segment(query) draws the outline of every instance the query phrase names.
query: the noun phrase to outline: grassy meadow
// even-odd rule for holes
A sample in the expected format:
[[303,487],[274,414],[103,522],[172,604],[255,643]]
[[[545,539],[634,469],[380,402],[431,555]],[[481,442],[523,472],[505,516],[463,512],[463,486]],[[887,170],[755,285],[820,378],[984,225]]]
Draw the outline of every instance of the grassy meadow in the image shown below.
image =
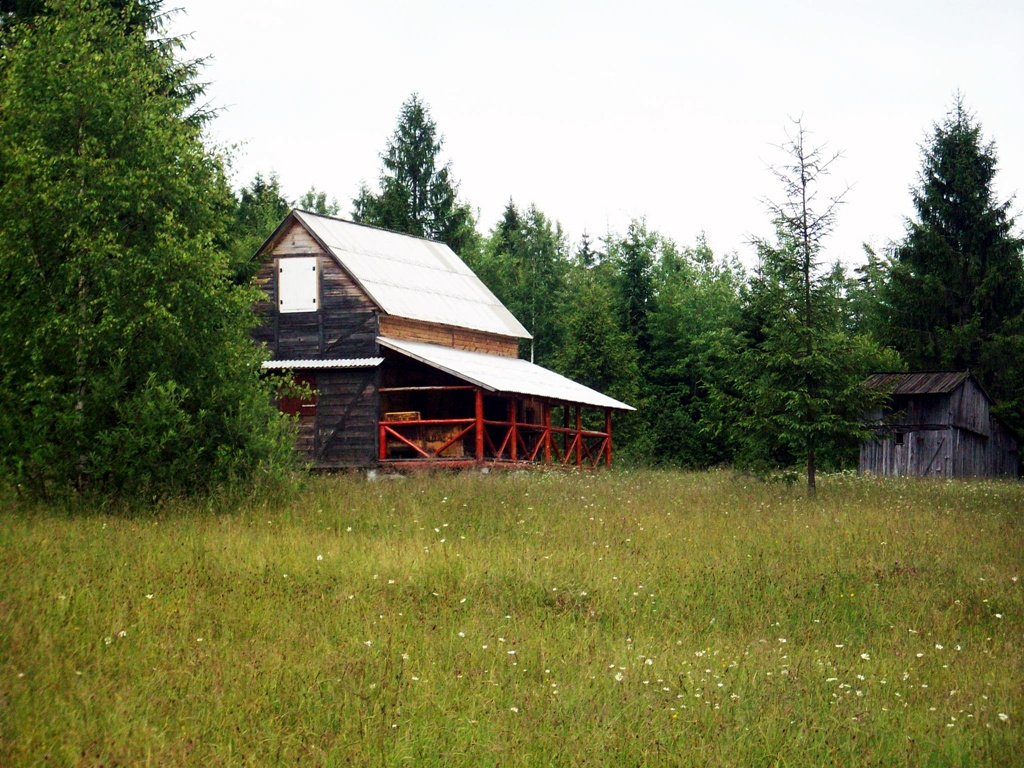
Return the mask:
[[178,503],[145,514],[63,513],[6,502],[0,522],[0,766],[438,765],[927,766],[1021,765],[1024,749],[1024,483],[883,481],[844,476],[822,478],[817,501],[806,501],[800,489],[765,484],[732,473],[617,472],[441,475],[402,478],[314,477],[288,498],[239,504],[228,510]]

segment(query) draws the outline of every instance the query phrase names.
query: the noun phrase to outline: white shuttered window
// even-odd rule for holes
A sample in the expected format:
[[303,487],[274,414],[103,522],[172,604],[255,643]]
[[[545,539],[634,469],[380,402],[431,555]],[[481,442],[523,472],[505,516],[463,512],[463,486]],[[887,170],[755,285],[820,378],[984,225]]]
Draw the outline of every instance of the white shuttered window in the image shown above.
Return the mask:
[[278,297],[279,311],[283,313],[296,312],[309,312],[318,310],[318,274],[317,257],[302,257],[300,258],[283,258],[278,260]]

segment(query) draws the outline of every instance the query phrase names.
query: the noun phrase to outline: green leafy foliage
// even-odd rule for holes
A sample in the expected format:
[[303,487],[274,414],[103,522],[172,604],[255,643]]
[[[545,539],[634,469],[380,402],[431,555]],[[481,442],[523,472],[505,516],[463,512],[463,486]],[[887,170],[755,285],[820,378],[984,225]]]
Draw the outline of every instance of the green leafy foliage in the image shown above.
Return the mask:
[[464,255],[477,247],[478,239],[470,207],[458,200],[458,185],[452,177],[450,163],[437,168],[437,160],[443,145],[428,107],[417,94],[413,94],[402,106],[397,126],[382,157],[383,167],[380,179],[380,193],[374,193],[364,184],[354,202],[353,217],[355,221],[446,243],[458,254]]
[[281,189],[277,174],[271,173],[266,179],[258,172],[252,182],[238,192],[231,233],[230,259],[236,282],[247,285],[260,266],[253,258],[259,248],[286,216],[290,207]]
[[521,355],[547,366],[563,344],[563,310],[567,287],[566,282],[569,269],[568,246],[560,224],[549,219],[533,205],[522,213],[511,199],[503,212],[502,219],[485,243],[480,256],[470,262],[484,281],[532,335],[534,339],[521,341]]
[[322,190],[318,190],[315,186],[311,186],[299,199],[295,204],[299,209],[326,216],[337,216],[340,211],[340,206],[336,198],[329,198],[326,192]]
[[214,245],[224,241],[233,203],[219,162],[201,141],[201,118],[190,108],[194,68],[175,58],[175,40],[151,41],[129,29],[125,17],[87,2],[59,0],[32,24],[15,25],[0,63],[0,279],[8,289],[0,317],[0,472],[33,494],[45,495],[73,490],[138,494],[199,491],[217,482],[289,463],[286,423],[269,407],[270,390],[259,378],[260,354],[249,340],[254,292],[232,285],[227,261]]
[[651,339],[651,351],[648,365],[650,429],[654,439],[651,459],[656,462],[689,467],[704,467],[729,461],[732,457],[732,448],[724,432],[717,428],[724,418],[711,394],[721,382],[727,362],[721,351],[732,339],[732,330],[738,325],[741,312],[740,292],[745,275],[742,267],[735,258],[717,259],[702,236],[693,248],[686,248],[662,258],[655,271],[656,293],[648,320]]

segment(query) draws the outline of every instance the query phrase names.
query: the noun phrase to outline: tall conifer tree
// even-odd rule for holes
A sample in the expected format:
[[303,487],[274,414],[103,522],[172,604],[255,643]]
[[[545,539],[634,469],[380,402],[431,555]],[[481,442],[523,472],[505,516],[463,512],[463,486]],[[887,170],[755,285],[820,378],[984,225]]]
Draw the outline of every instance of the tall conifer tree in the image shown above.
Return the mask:
[[357,221],[391,230],[444,242],[460,255],[465,255],[476,247],[478,240],[470,207],[458,200],[458,183],[453,179],[449,163],[438,168],[437,161],[444,144],[428,107],[417,94],[413,94],[402,106],[396,128],[382,156],[383,167],[380,178],[380,193],[374,193],[364,184],[354,202],[353,218]]
[[737,441],[743,446],[746,460],[756,467],[804,465],[809,496],[815,495],[817,466],[823,450],[832,450],[867,434],[861,418],[885,395],[862,387],[864,377],[886,357],[870,337],[848,333],[844,275],[840,269],[822,270],[821,246],[833,227],[841,195],[816,206],[818,186],[839,154],[830,156],[807,144],[807,132],[799,120],[783,149],[788,157],[785,163],[772,169],[784,189],[782,203],[768,202],[777,229],[777,242],[756,241],[759,264],[751,280],[747,300],[748,345],[735,361],[735,379],[724,388],[721,413],[734,413]]
[[993,187],[998,162],[994,143],[983,140],[981,126],[968,111],[960,94],[943,121],[935,125],[929,143],[922,148],[922,171],[912,195],[917,217],[908,223],[906,236],[895,252],[889,279],[882,289],[882,306],[887,340],[900,351],[912,369],[974,369],[997,400],[1008,401],[1015,412],[1010,417],[1018,428],[1024,426],[1024,410],[1012,404],[1021,399],[1019,380],[1024,370],[1020,339],[1024,306],[1024,242],[1015,231],[1010,200],[999,202]]

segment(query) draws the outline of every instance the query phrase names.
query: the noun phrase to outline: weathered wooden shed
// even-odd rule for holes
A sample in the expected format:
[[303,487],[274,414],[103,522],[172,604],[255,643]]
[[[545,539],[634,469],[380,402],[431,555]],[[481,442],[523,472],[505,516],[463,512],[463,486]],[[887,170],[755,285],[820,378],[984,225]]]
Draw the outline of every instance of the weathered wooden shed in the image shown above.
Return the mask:
[[298,450],[318,468],[503,464],[610,465],[612,458],[612,412],[632,407],[518,357],[518,341],[531,335],[449,247],[440,243],[302,211],[292,211],[256,254],[261,266],[255,279],[266,297],[256,306],[260,322],[254,336],[272,352],[264,369],[286,371],[315,392],[309,400],[281,396],[278,407],[299,417]]
[[1018,440],[992,411],[993,401],[970,372],[923,372],[919,373],[877,373],[868,378],[867,385],[892,392],[889,402],[883,410],[868,415],[869,422],[877,424],[875,437],[862,443],[860,453],[860,472],[892,476],[934,476],[947,477],[1018,476]]

